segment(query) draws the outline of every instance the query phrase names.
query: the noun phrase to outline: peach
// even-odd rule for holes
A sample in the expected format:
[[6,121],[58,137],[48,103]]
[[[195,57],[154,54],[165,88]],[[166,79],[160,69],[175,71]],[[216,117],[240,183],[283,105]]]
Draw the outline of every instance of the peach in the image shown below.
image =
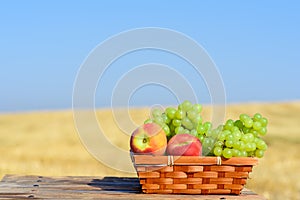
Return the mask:
[[199,139],[196,137],[190,134],[177,134],[170,139],[167,145],[167,153],[168,155],[183,156],[198,156],[202,155],[202,145]]
[[131,150],[135,153],[147,154],[160,155],[164,155],[167,145],[167,139],[166,135],[164,131],[158,124],[152,123],[147,123],[137,128],[132,134],[130,140],[130,146]]

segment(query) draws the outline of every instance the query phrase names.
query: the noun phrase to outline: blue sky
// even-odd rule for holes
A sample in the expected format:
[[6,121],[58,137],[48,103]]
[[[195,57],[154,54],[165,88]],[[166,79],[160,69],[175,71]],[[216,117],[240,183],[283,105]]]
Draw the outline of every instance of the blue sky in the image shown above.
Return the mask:
[[[13,1],[1,1],[0,6],[0,112],[10,112],[35,110],[68,109],[72,108],[72,99],[73,85],[80,66],[93,48],[109,37],[130,29],[146,27],[158,27],[172,29],[188,35],[204,47],[216,64],[222,76],[226,90],[227,102],[277,101],[300,100],[300,83],[299,79],[300,71],[300,3],[296,1],[174,1],[62,1]],[[152,86],[148,86],[136,92],[129,101],[131,106],[152,105],[156,100],[164,104],[173,104],[175,100],[171,93],[162,88]],[[164,56],[151,52],[143,52],[142,55],[129,55],[124,65],[128,65],[130,60],[137,60],[141,63],[154,61],[172,64],[177,59],[170,56]],[[119,65],[111,68],[110,72],[105,79],[109,89],[114,86],[114,82],[110,82],[110,78],[136,66],[127,66],[120,71],[122,64],[120,59]],[[96,95],[97,106],[110,106],[110,92],[106,92]],[[187,69],[181,72],[193,83],[195,79],[193,72]],[[205,93],[202,100],[200,94],[199,101],[205,103],[210,102]],[[197,89],[205,91],[200,84],[194,82]],[[157,92],[159,98],[153,99],[153,92]]]

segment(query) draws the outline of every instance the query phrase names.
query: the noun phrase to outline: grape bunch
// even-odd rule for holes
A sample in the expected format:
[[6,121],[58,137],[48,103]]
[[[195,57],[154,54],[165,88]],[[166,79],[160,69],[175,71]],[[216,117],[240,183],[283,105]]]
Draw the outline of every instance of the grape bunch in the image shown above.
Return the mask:
[[254,156],[260,158],[264,156],[264,153],[267,148],[267,143],[260,137],[266,135],[267,129],[268,120],[260,114],[256,113],[252,118],[246,114],[241,114],[238,120],[234,121],[235,120],[230,119],[226,121],[225,125],[219,127],[219,133],[211,153],[216,156],[222,156],[226,158],[237,157],[250,157]]
[[204,122],[201,116],[202,106],[199,104],[193,104],[187,100],[177,106],[179,108],[169,107],[164,110],[156,108],[151,111],[150,118],[143,123],[156,123],[162,127],[166,134],[169,141],[174,135],[187,133],[195,136],[202,142],[202,154],[212,156],[222,156],[226,158],[237,157],[250,157],[255,156],[259,158],[263,157],[264,153],[267,148],[267,145],[261,137],[267,133],[267,128],[268,120],[257,112],[252,118],[246,114],[241,114],[238,120],[228,119],[224,125],[221,125],[214,129],[211,122]]
[[[153,122],[159,124],[165,132],[168,138],[169,139],[175,135],[178,134],[188,133],[193,135],[197,137],[199,136],[197,129],[200,124],[202,125],[202,118],[200,114],[202,110],[202,106],[199,104],[193,104],[189,101],[185,100],[183,103],[179,104],[177,109],[173,107],[168,107],[163,111],[157,108],[152,110],[150,118],[143,123],[149,123]],[[211,123],[205,123],[205,131],[211,128]],[[202,141],[204,137],[198,139]]]

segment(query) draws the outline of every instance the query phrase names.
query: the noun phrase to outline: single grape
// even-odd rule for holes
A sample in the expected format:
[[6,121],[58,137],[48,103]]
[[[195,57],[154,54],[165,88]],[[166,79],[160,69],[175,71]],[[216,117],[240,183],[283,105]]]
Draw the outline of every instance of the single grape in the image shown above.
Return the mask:
[[181,120],[177,119],[173,119],[172,122],[172,124],[176,127],[182,126],[181,125]]
[[178,119],[183,119],[184,118],[186,114],[183,110],[179,109],[178,109],[175,114],[175,118]]
[[258,113],[256,113],[253,117],[254,121],[260,121],[262,117],[262,115]]
[[197,114],[198,115],[196,111],[192,110],[188,110],[190,111],[187,111],[187,115],[190,120],[194,120],[192,119],[196,118]]
[[153,119],[153,122],[161,126],[164,124],[165,124],[163,118],[160,116],[156,117]]
[[242,121],[240,120],[236,120],[234,123],[234,125],[240,129],[241,130],[242,130],[244,126]]
[[224,143],[222,142],[224,141],[218,141],[220,140],[216,141],[215,145],[213,146],[218,147],[222,147]]
[[239,157],[240,153],[241,152],[237,149],[234,149],[233,147],[232,152],[233,157]]
[[248,120],[251,119],[247,114],[241,114],[239,117],[242,122],[244,123]]
[[259,134],[263,136],[266,135],[267,131],[267,128],[266,127],[262,127],[258,132],[259,132]]
[[233,147],[234,143],[234,141],[232,140],[226,140],[225,145],[228,147]]
[[253,129],[257,131],[261,129],[262,127],[261,123],[259,121],[255,121],[253,124]]
[[258,137],[258,133],[259,135],[258,131],[254,130],[253,130],[249,133],[253,134],[254,137]]
[[153,120],[152,119],[148,119],[144,121],[144,124],[153,123]]
[[244,142],[253,142],[254,141],[254,137],[253,134],[249,133],[248,133],[244,135],[245,138],[246,136],[248,140]]
[[261,139],[259,139],[256,143],[256,147],[261,150],[266,150],[267,148],[267,146],[265,142]]
[[166,109],[166,113],[168,117],[168,118],[173,119],[175,118],[176,109],[171,107],[169,107]]
[[240,148],[240,143],[242,142],[238,141],[234,141],[233,145],[233,149],[234,148],[239,150]]
[[156,108],[152,110],[151,113],[152,117],[154,118],[158,117],[162,115],[162,113],[161,109]]
[[239,150],[245,150],[246,144],[246,143],[242,141],[238,141],[240,142],[240,145]]
[[230,140],[234,141],[234,137],[233,134],[229,133],[231,134],[227,134],[225,138],[227,140],[225,141]]
[[212,127],[212,123],[208,122],[206,122],[202,125],[204,126],[206,131],[210,130]]
[[197,128],[198,124],[202,123],[202,117],[199,115],[198,114],[195,118],[191,119],[193,123],[194,123]]
[[214,155],[217,156],[221,156],[222,154],[222,148],[220,147],[215,147],[213,151]]
[[182,103],[182,109],[186,111],[189,111],[192,107],[193,105],[190,101],[186,100]]
[[225,124],[224,129],[229,130],[231,130],[234,126],[234,121],[232,119],[228,119],[230,120],[227,120]]
[[262,158],[264,155],[264,151],[259,149],[258,148],[255,152],[255,156],[259,158]]
[[227,148],[225,148],[222,153],[223,157],[227,158],[231,158],[233,153],[231,149]]
[[240,140],[242,136],[242,133],[238,130],[233,132],[232,131],[232,135],[233,135],[235,140]]
[[268,123],[268,120],[267,119],[263,117],[263,118],[260,119],[260,124],[261,122],[262,127],[266,127]]
[[177,127],[176,127],[174,131],[176,133],[174,134],[179,134],[184,132],[185,129],[181,126]]
[[253,151],[252,147],[252,143],[249,142],[245,144],[245,150],[248,152]]
[[187,129],[192,130],[194,128],[193,124],[189,118],[186,117],[182,119],[181,124]]
[[244,133],[248,133],[252,130],[250,128],[244,127],[243,128],[242,130]]
[[204,139],[204,135],[197,134],[199,135],[197,136],[198,138],[201,142],[202,143]]
[[240,131],[240,129],[236,126],[234,125],[230,130],[231,132]]
[[225,136],[224,132],[221,132],[218,137],[219,142],[220,141],[224,141],[226,138],[226,134]]
[[201,124],[200,123],[197,127],[197,131],[198,133],[203,135],[206,131],[205,127]]
[[162,128],[164,131],[166,135],[166,136],[170,136],[171,134],[171,133],[170,129],[168,125],[164,124],[162,127]]
[[200,104],[194,104],[192,107],[193,111],[194,109],[199,115],[201,113],[202,109],[202,105]]
[[165,124],[169,124],[171,120],[172,119],[168,118],[168,117],[164,112],[161,116]]
[[250,118],[244,121],[244,123],[245,127],[250,128],[253,126],[253,120]]

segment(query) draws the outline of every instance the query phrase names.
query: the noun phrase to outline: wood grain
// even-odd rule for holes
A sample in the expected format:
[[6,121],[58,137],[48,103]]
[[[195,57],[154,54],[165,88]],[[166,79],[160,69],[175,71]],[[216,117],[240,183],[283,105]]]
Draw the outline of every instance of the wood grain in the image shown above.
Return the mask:
[[[245,188],[239,196],[233,195],[180,195],[162,194],[164,193],[169,193],[169,189],[162,190],[159,194],[142,194],[138,178],[116,177],[105,177],[83,176],[69,176],[55,177],[31,176],[5,175],[0,184],[0,199],[146,199],[168,199],[172,200],[181,199],[205,199],[218,200],[222,199],[225,200],[240,199],[263,200],[264,198]],[[172,189],[180,190],[186,188],[181,183],[172,185]],[[154,189],[158,187],[153,183],[146,186]],[[197,190],[197,188],[193,188],[188,190],[193,194],[193,190]],[[224,192],[226,192],[227,188],[224,188]]]

